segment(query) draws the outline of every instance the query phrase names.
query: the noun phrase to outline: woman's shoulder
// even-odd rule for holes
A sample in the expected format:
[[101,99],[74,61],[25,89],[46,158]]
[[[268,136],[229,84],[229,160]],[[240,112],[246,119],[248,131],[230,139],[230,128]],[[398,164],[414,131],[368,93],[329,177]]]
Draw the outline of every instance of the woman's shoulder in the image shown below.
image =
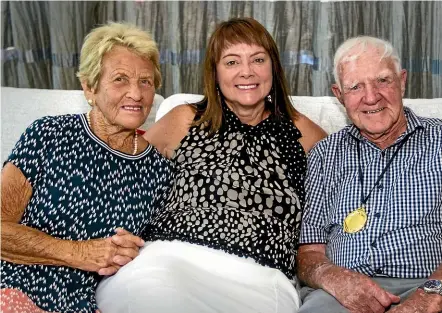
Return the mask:
[[62,130],[75,127],[79,125],[79,119],[80,119],[78,114],[68,114],[66,115],[45,116],[35,120],[28,126],[24,133],[30,136],[34,136],[43,137],[51,134],[52,133],[57,133]]
[[150,137],[150,134],[155,133],[162,136],[166,134],[171,135],[186,129],[186,134],[194,119],[196,112],[195,108],[191,105],[187,104],[183,104],[174,108],[165,115],[150,128],[146,131],[145,136]]
[[174,108],[148,129],[143,136],[144,138],[166,157],[170,157],[170,151],[174,151],[178,146],[181,141],[187,134],[194,120],[196,112],[195,107],[187,103]]
[[179,118],[179,121],[183,121],[188,120],[193,121],[196,111],[195,106],[192,104],[182,104],[175,107],[171,110],[161,119],[158,121],[165,120]]
[[77,125],[80,120],[80,115],[82,114],[64,114],[66,115],[61,115],[45,116],[33,121],[32,125],[50,127],[64,127],[73,125]]
[[326,137],[327,133],[318,125],[302,113],[298,113],[296,118],[292,120],[296,127],[300,131],[302,136],[299,141],[307,154],[312,147],[313,148],[316,143]]

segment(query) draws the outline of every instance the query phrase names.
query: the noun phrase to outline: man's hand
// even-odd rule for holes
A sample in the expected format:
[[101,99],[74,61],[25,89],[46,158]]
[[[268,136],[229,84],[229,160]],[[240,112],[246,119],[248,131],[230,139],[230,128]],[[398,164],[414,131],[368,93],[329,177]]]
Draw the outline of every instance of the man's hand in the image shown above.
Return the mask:
[[331,268],[329,272],[324,271],[324,273],[327,277],[327,282],[324,283],[324,290],[328,292],[332,295],[345,307],[352,313],[383,313],[394,303],[398,303],[400,298],[384,290],[371,279],[367,276],[350,270],[343,270],[335,271],[337,268]]
[[408,297],[404,302],[388,311],[390,313],[438,313],[442,312],[442,296],[435,294],[427,294],[422,290],[418,290]]
[[326,244],[310,244],[300,246],[298,250],[298,278],[309,286],[316,289],[322,289],[334,297],[345,307],[352,312],[359,313],[382,313],[386,311],[392,303],[398,303],[400,298],[384,290],[371,279],[367,276],[345,268],[334,265],[330,261],[326,256]]

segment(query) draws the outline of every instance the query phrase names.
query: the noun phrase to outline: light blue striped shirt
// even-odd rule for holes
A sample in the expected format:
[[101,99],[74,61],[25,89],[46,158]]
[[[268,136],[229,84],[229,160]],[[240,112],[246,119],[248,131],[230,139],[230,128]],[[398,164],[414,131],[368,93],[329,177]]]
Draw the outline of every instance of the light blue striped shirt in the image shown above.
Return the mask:
[[[406,132],[389,148],[382,150],[361,136],[359,131],[353,124],[317,143],[309,155],[306,183],[306,203],[299,244],[326,243],[326,255],[334,264],[360,272],[370,276],[384,276],[402,278],[427,278],[442,262],[442,119],[417,117],[410,109],[404,108],[408,123]],[[378,185],[373,191],[365,206],[368,216],[367,225],[360,231],[353,234],[343,232],[343,223],[346,216],[361,205],[361,185],[358,172],[359,161],[357,141],[360,141],[361,157],[361,165],[363,176],[364,196],[367,195],[402,140],[411,133],[409,138],[398,153]]]

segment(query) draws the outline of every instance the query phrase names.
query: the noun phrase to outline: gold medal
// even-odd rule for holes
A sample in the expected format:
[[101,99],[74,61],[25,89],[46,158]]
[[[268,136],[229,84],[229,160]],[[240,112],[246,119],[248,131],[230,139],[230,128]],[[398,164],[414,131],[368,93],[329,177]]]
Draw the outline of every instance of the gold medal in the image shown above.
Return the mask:
[[361,230],[365,225],[367,221],[367,214],[363,205],[347,215],[344,221],[344,231],[347,233],[355,233]]

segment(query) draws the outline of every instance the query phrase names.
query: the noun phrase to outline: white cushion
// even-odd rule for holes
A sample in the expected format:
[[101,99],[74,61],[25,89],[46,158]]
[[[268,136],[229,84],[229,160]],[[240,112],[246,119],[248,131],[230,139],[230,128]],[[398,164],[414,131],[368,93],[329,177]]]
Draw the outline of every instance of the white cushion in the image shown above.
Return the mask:
[[175,94],[165,99],[161,104],[157,110],[156,114],[155,121],[158,121],[160,119],[173,108],[179,105],[184,104],[194,103],[202,100],[203,99],[203,95],[193,94],[189,94],[182,93],[178,94]]
[[[323,128],[326,132],[330,134],[338,131],[350,123],[343,105],[334,97],[320,97],[298,96],[290,96],[292,103],[296,109],[308,117]],[[416,114],[421,116],[442,118],[442,98],[434,99],[404,99],[404,104],[413,110]],[[203,96],[194,94],[175,94],[165,99],[158,108],[155,120],[157,121],[174,107],[181,104],[192,103],[202,100]]]
[[[1,87],[1,158],[2,162],[6,159],[17,141],[28,126],[35,120],[44,116],[55,115],[83,113],[88,111],[90,107],[86,100],[82,90],[56,90],[34,89],[23,88]],[[161,95],[156,94],[150,115],[146,121],[140,128],[145,129],[153,123],[156,113],[156,109],[164,99]]]

